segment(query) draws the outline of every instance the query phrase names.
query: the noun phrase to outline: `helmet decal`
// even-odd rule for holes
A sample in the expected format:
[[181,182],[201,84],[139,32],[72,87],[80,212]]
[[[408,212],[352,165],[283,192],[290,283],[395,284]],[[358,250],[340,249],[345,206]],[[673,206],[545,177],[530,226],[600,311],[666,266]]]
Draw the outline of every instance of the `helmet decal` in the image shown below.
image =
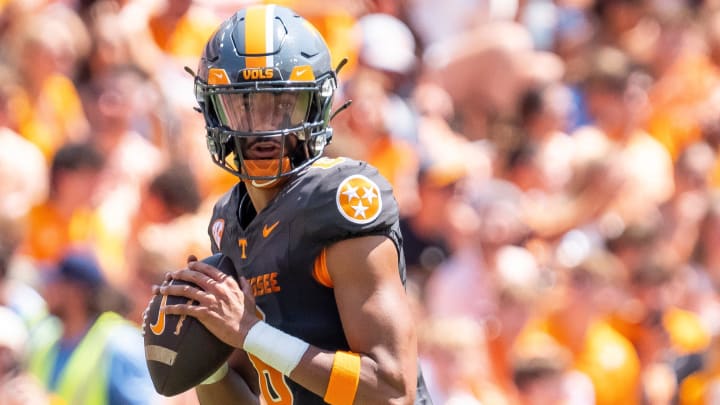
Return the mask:
[[228,77],[227,72],[223,69],[215,68],[211,68],[208,73],[208,84],[213,85],[225,85],[230,84],[230,80]]
[[342,216],[351,222],[358,224],[366,224],[371,222],[377,218],[382,210],[382,200],[380,190],[376,183],[364,176],[360,175],[352,175],[343,180],[338,187],[336,195],[336,204],[338,209]]
[[275,52],[274,41],[274,29],[275,7],[274,5],[263,6],[257,5],[248,8],[245,17],[245,54],[258,56],[247,56],[246,63],[247,68],[264,68],[273,66],[273,53]]
[[300,66],[295,66],[291,72],[290,76],[288,80],[295,81],[314,81],[315,77],[311,66],[307,65]]
[[248,68],[241,71],[243,80],[247,81],[252,80],[265,80],[274,79],[275,75],[274,69],[270,68]]

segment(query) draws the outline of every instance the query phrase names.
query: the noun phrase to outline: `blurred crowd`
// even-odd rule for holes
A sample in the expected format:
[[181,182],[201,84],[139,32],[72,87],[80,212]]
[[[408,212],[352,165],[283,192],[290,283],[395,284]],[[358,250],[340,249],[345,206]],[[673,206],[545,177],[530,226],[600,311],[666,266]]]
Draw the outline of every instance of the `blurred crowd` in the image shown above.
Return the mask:
[[[336,102],[353,101],[332,123],[336,133],[327,154],[370,161],[392,183],[400,208],[411,295],[419,333],[420,361],[435,404],[467,405],[720,404],[720,0],[279,0],[312,21],[327,40],[335,65],[347,57]],[[123,325],[111,356],[96,361],[112,361],[109,397],[122,397],[123,386],[133,386],[144,400],[159,404],[197,404],[194,394],[155,399],[145,374],[139,331],[152,284],[160,283],[165,272],[183,267],[187,255],[209,256],[208,221],[214,201],[237,180],[212,164],[205,147],[203,118],[196,110],[192,74],[207,38],[222,20],[253,0],[0,0],[0,324],[0,404],[71,404],[64,396],[76,381],[91,381],[93,368],[68,361],[65,370],[43,370],[49,336],[63,329],[61,343],[93,335],[92,320],[110,310],[124,319],[103,319],[104,325]]]

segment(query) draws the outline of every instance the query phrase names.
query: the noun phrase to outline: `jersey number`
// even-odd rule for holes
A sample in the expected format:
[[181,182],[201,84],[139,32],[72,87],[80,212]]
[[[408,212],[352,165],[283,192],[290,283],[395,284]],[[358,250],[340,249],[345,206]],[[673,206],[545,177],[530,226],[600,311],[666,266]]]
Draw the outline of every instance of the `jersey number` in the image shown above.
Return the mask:
[[271,367],[255,356],[248,354],[251,361],[257,372],[262,395],[267,404],[284,405],[293,405],[293,395],[285,379],[285,376],[277,370]]
[[[292,393],[283,374],[277,370],[271,367],[255,356],[248,353],[249,358],[257,372],[262,395],[267,404],[280,405],[292,405],[295,401]],[[259,307],[256,307],[256,314],[261,320],[265,320],[265,315]]]

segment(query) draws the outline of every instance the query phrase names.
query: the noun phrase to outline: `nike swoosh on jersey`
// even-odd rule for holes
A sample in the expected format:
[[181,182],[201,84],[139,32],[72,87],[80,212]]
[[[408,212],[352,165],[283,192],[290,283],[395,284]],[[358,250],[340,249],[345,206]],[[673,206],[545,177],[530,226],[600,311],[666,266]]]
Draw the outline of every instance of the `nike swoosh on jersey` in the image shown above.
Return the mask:
[[262,231],[263,237],[263,238],[267,238],[273,231],[277,226],[279,223],[279,221],[276,221],[275,223],[268,227],[268,226],[269,225],[265,224]]

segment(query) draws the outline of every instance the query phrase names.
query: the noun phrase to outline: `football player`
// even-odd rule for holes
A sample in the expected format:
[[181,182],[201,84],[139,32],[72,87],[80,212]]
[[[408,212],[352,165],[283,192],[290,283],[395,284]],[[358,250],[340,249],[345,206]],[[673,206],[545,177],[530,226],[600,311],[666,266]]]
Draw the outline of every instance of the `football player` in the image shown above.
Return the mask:
[[215,164],[239,177],[240,181],[217,202],[208,229],[213,252],[221,252],[233,260],[240,282],[191,257],[188,268],[171,273],[167,278],[194,282],[199,288],[164,284],[153,289],[156,294],[184,296],[200,304],[168,306],[165,313],[194,316],[220,339],[236,348],[244,362],[223,367],[196,389],[202,404],[254,403],[293,404],[319,404],[430,403],[418,367],[416,334],[409,302],[404,289],[405,269],[397,207],[390,184],[365,162],[342,158],[321,157],[333,134],[329,125],[333,96],[337,87],[337,69],[332,70],[328,48],[319,32],[307,21],[286,7],[262,4],[241,10],[224,22],[206,44],[195,79],[196,97],[206,123],[208,148]]

